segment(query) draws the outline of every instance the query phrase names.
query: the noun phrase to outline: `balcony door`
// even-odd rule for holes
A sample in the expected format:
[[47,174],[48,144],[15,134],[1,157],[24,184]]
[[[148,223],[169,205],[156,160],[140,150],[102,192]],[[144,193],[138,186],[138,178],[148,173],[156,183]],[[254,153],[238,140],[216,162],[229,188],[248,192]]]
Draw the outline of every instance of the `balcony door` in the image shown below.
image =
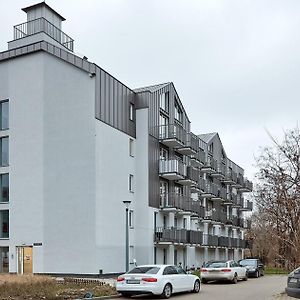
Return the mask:
[[33,254],[32,247],[28,246],[30,247],[24,246],[26,247],[19,247],[17,248],[18,260],[18,274],[32,274],[33,272]]
[[168,182],[164,181],[160,181],[160,206],[163,207],[167,207],[169,206],[168,195]]

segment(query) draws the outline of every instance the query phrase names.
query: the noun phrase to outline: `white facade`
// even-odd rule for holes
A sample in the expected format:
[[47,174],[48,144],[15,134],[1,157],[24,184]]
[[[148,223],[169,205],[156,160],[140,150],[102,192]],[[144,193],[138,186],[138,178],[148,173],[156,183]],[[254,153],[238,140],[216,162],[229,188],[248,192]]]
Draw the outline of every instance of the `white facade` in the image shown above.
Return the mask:
[[[9,129],[0,131],[0,137],[9,136],[9,165],[0,167],[0,175],[9,173],[9,201],[0,202],[0,211],[9,211],[9,223],[2,221],[2,231],[8,233],[4,227],[9,226],[9,237],[0,237],[0,271],[7,266],[10,273],[44,273],[79,274],[119,273],[125,270],[125,246],[126,220],[124,200],[132,201],[129,207],[129,264],[165,263],[201,266],[204,261],[215,259],[242,258],[243,249],[231,249],[171,241],[157,240],[157,228],[179,228],[189,231],[200,231],[206,235],[241,238],[241,229],[205,221],[189,212],[178,210],[167,210],[149,205],[151,187],[150,164],[152,157],[150,141],[150,107],[144,106],[135,110],[135,119],[128,122],[127,106],[120,94],[128,87],[116,88],[109,101],[97,104],[98,86],[102,97],[102,88],[112,77],[107,73],[103,84],[92,64],[74,56],[67,56],[73,51],[59,52],[66,47],[42,31],[9,42],[9,50],[26,45],[15,52],[0,53],[0,102],[9,99]],[[61,28],[62,17],[50,9],[40,4],[27,10],[29,22],[41,17]],[[121,130],[94,116],[99,105],[117,125],[125,129]],[[192,196],[196,201],[205,203],[206,199],[201,200],[196,192]],[[134,134],[129,134],[132,125],[131,121],[135,124]],[[112,110],[112,106],[120,106],[116,112]],[[121,84],[114,79],[113,85]],[[23,51],[30,51],[24,55]],[[113,90],[114,86],[107,88]]]

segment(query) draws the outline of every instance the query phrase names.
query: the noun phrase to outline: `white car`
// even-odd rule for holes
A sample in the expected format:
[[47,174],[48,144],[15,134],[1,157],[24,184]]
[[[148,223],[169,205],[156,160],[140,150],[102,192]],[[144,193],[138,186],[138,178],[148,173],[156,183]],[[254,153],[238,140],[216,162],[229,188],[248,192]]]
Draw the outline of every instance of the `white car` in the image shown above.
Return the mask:
[[116,290],[124,296],[130,296],[140,294],[149,294],[160,295],[168,299],[173,293],[189,291],[197,293],[200,291],[200,280],[198,276],[188,274],[180,267],[169,265],[143,265],[136,267],[130,271],[118,277],[116,285]]
[[239,265],[237,262],[231,260],[229,261],[211,261],[205,264],[205,265],[201,270],[201,279],[202,283],[207,283],[208,281],[225,280],[231,281],[233,283],[237,283],[238,280],[245,280],[245,282],[248,278],[248,273],[246,268]]

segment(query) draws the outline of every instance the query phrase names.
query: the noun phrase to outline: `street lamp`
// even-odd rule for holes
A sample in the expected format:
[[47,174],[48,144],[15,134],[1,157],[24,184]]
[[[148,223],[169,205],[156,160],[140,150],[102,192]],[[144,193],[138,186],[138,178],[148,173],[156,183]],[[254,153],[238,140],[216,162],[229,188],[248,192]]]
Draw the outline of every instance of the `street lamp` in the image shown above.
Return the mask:
[[129,231],[128,216],[128,212],[131,201],[132,200],[124,200],[123,202],[126,208],[126,245],[125,253],[126,269],[126,273],[129,269]]

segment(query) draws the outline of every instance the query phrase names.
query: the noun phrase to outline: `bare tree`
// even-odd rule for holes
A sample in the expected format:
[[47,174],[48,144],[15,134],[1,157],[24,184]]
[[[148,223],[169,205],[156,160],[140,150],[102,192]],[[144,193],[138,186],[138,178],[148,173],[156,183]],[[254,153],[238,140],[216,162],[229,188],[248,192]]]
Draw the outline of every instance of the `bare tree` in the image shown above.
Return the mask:
[[272,241],[274,246],[274,239],[278,247],[277,254],[278,258],[285,260],[287,269],[300,264],[300,137],[299,128],[285,132],[283,141],[279,142],[270,135],[274,146],[264,148],[257,160],[259,171],[258,175],[259,183],[256,187],[255,194],[258,213],[263,215],[265,224],[269,231],[269,237]]

